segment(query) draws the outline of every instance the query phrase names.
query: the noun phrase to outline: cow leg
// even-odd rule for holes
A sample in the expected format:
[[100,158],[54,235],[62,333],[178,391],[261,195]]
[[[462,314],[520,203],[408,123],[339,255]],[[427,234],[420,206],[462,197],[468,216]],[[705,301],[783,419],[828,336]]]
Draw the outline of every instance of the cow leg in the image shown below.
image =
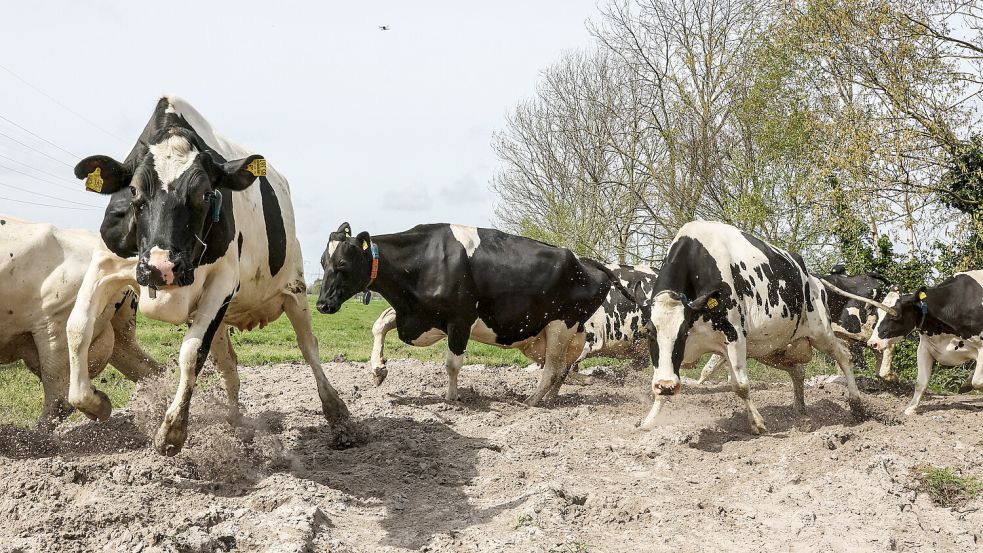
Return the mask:
[[369,365],[373,372],[374,381],[377,386],[381,385],[389,373],[386,368],[386,360],[384,356],[384,344],[387,333],[396,327],[396,313],[394,309],[390,307],[385,310],[374,323],[372,328],[373,338],[373,346]]
[[796,415],[801,416],[805,415],[806,409],[804,399],[804,367],[800,364],[795,364],[788,368],[792,383],[793,389],[793,410]]
[[545,358],[541,372],[540,380],[535,391],[526,399],[525,403],[532,408],[539,404],[554,385],[562,384],[562,378],[565,373],[565,368],[566,349],[570,341],[571,335],[574,330],[567,327],[563,321],[553,321],[548,324],[546,328]]
[[927,388],[933,371],[935,360],[930,351],[926,341],[920,338],[917,353],[917,376],[914,394],[911,400],[904,410],[904,415],[911,415],[915,413],[918,405],[923,394]]
[[447,328],[447,337],[448,351],[445,366],[448,376],[448,386],[445,397],[449,401],[457,401],[458,397],[458,376],[463,364],[464,355],[470,335],[470,329],[473,323],[458,324],[456,323],[449,324]]
[[849,350],[842,341],[831,333],[810,340],[813,346],[820,351],[831,357],[836,361],[838,368],[845,378],[848,392],[849,401],[854,404],[860,401],[860,394],[856,384],[851,357]]
[[332,424],[339,423],[349,419],[350,415],[349,410],[336,391],[331,385],[325,375],[320,360],[317,340],[313,333],[311,316],[308,302],[305,294],[290,294],[284,301],[284,309],[294,329],[298,343],[306,362],[311,366],[317,386],[318,395],[320,399],[323,413],[327,421]]
[[983,389],[983,352],[979,352],[977,357],[975,369],[972,378],[971,385],[972,383],[972,388],[978,390]]
[[70,403],[91,419],[104,420],[108,419],[112,410],[112,406],[107,396],[92,386],[88,371],[88,353],[96,323],[110,301],[123,288],[133,281],[133,268],[136,261],[120,259],[107,253],[97,252],[94,256],[80,286],[75,303],[67,322],[66,331],[70,369],[69,391],[68,398]]
[[669,396],[656,394],[653,401],[652,407],[647,415],[639,425],[640,430],[649,431],[653,429],[657,426],[656,422],[657,418],[663,407],[664,403],[668,401],[672,396]]
[[233,294],[230,290],[224,298],[216,285],[210,288],[206,287],[204,294],[200,301],[194,319],[182,341],[179,356],[180,377],[176,393],[154,438],[155,449],[162,455],[173,456],[180,452],[187,438],[187,428],[191,398],[197,377],[206,359],[217,330],[221,324]]
[[730,379],[735,392],[746,404],[748,418],[752,433],[757,434],[767,432],[767,428],[759,412],[750,398],[750,389],[747,370],[746,344],[743,340],[727,345],[727,360],[730,366]]
[[62,371],[52,371],[46,373],[40,361],[37,350],[33,342],[21,349],[23,361],[29,370],[37,376],[42,384],[43,394],[43,407],[35,427],[39,431],[50,432],[68,416],[73,410],[66,400],[68,385],[67,375]]
[[702,384],[712,376],[727,365],[726,360],[721,354],[713,354],[704,366],[698,379],[697,384]]
[[[586,339],[585,333],[578,333],[569,342],[566,349],[567,354],[564,360],[562,373],[547,393],[544,399],[550,401],[557,399],[561,387],[571,372],[576,373],[579,367],[579,363],[583,358],[587,347],[579,342]],[[578,374],[578,378],[584,379],[586,378]],[[581,383],[586,385],[586,382]]]
[[896,374],[890,370],[891,368],[895,351],[894,345],[886,347],[883,352],[877,353],[875,355],[876,360],[877,358],[879,369],[878,376],[882,379],[889,382],[897,382],[898,378]]
[[136,302],[134,292],[128,291],[123,298],[123,304],[116,312],[111,321],[112,329],[115,339],[115,344],[109,362],[127,378],[135,382],[151,374],[156,375],[163,374],[164,367],[144,351],[137,341],[135,332],[136,320]]
[[211,345],[210,352],[215,363],[221,374],[226,392],[229,410],[228,421],[234,426],[240,425],[242,420],[239,401],[240,383],[237,366],[237,357],[231,343],[228,326],[223,323],[218,327]]

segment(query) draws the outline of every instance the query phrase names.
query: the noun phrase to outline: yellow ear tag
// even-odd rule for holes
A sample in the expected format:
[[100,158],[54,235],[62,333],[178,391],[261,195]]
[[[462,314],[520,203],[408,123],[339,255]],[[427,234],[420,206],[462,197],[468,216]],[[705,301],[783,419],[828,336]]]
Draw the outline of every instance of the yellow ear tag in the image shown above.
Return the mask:
[[921,292],[919,292],[918,296],[919,300],[924,300],[927,298],[927,294],[923,291]]
[[718,303],[717,299],[711,297],[707,302],[706,306],[710,309],[713,309],[717,307]]
[[363,251],[368,249],[368,243],[364,241],[363,242]]
[[96,192],[101,192],[104,182],[101,176],[101,168],[97,167],[94,171],[88,174],[85,183],[85,189]]
[[267,172],[267,167],[266,160],[262,158],[253,161],[247,166],[247,170],[255,177],[259,177],[266,176]]

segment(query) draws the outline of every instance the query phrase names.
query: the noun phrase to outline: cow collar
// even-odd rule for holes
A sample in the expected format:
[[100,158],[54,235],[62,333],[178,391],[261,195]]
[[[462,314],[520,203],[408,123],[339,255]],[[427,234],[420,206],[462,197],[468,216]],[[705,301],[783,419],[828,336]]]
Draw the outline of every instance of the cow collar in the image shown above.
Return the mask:
[[924,301],[924,299],[922,299],[916,304],[919,309],[921,315],[919,322],[915,328],[917,330],[921,330],[925,321],[928,311],[927,305]]
[[379,265],[379,252],[377,244],[373,242],[369,244],[372,257],[372,263],[371,268],[370,279],[366,285],[365,289],[367,290],[368,288],[376,279],[378,275]]

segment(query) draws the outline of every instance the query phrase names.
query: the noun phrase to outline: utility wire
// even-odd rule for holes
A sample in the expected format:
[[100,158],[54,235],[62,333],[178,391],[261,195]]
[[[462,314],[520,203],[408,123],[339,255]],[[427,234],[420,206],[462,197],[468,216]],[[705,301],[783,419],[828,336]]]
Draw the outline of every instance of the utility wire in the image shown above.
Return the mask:
[[24,127],[4,116],[0,114],[0,118],[10,124],[42,141],[67,154],[76,159],[80,159],[82,157],[70,151]]
[[40,181],[54,185],[64,189],[76,192],[84,193],[80,187],[74,187],[54,181],[26,173],[17,169],[1,164],[0,163],[0,168]]
[[0,153],[0,158],[8,160],[30,169],[62,181],[68,183],[74,184],[72,181],[61,176],[46,171],[25,163],[16,159]]
[[5,66],[0,65],[0,69],[2,69],[24,84],[40,94],[44,96],[59,106],[105,134],[116,139],[125,144],[127,141],[112,132],[107,130],[96,123],[55,98],[38,87],[32,84]]
[[2,186],[23,192],[58,201],[77,205],[99,210],[101,207],[90,204],[86,204],[72,200],[50,195],[2,182],[0,182],[0,186]]
[[89,211],[93,211],[93,208],[78,207],[62,206],[46,204],[10,198],[0,196],[0,200],[10,201],[24,204],[47,207],[54,208],[76,210]]
[[68,167],[73,168],[73,165],[67,163],[46,153],[43,151],[18,140],[0,131],[0,136],[5,137],[14,142],[20,145],[44,156],[50,159]]

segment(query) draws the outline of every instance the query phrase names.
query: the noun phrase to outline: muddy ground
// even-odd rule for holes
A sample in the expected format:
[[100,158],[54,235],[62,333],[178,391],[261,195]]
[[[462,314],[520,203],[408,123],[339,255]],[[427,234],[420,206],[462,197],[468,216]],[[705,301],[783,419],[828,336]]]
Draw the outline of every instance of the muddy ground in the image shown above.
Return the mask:
[[527,408],[520,403],[538,377],[528,370],[466,366],[461,374],[462,401],[448,404],[442,398],[446,379],[440,366],[412,361],[391,361],[389,379],[377,389],[361,363],[328,363],[325,369],[350,406],[363,436],[339,435],[322,422],[310,370],[301,365],[243,368],[243,404],[252,429],[233,429],[224,422],[217,389],[196,395],[189,446],[173,460],[160,457],[147,447],[147,435],[159,421],[169,384],[162,380],[141,385],[128,408],[115,411],[109,423],[67,423],[51,438],[9,427],[0,428],[0,551],[562,551],[983,551],[983,501],[978,499],[954,509],[935,506],[917,487],[918,465],[930,464],[983,474],[983,396],[928,398],[921,414],[890,426],[891,415],[905,404],[904,391],[867,393],[865,397],[880,420],[856,421],[846,404],[844,387],[832,382],[807,387],[808,417],[793,417],[789,385],[758,385],[752,393],[772,432],[762,437],[750,436],[742,404],[725,385],[689,386],[670,405],[664,426],[646,434],[634,429],[648,407],[644,375],[607,370],[586,386],[565,386],[559,403],[548,408]]

